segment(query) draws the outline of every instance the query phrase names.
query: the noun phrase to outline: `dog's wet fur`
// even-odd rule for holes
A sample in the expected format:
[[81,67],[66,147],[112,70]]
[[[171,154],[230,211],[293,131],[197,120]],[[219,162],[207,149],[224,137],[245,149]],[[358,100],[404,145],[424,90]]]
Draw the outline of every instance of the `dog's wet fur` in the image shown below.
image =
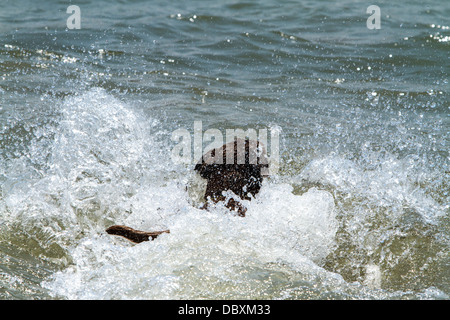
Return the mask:
[[[206,191],[204,197],[204,204],[202,208],[207,210],[210,203],[217,203],[223,201],[225,206],[240,216],[244,217],[247,209],[239,200],[252,200],[260,190],[262,182],[268,167],[268,163],[265,150],[263,145],[257,141],[246,139],[237,139],[232,142],[206,152],[203,156],[200,162],[196,164],[194,170],[198,172],[202,178],[207,180]],[[126,226],[114,225],[105,230],[109,234],[122,236],[133,242],[138,243],[145,241],[153,240],[162,233],[169,233],[169,230],[150,232],[139,231]],[[235,195],[230,195],[230,191]]]

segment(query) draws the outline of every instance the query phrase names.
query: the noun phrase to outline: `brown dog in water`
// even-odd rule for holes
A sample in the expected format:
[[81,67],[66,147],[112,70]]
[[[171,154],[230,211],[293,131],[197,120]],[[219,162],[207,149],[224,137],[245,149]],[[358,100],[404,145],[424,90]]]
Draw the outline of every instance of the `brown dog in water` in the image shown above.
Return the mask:
[[[195,166],[194,170],[198,172],[202,178],[207,179],[207,184],[206,191],[204,196],[205,204],[201,209],[207,209],[210,202],[216,203],[223,201],[226,207],[244,217],[247,210],[239,200],[251,200],[259,191],[268,167],[268,161],[263,145],[257,141],[238,139],[233,142],[224,145],[218,148],[210,150],[204,154],[200,162]],[[136,243],[155,239],[159,235],[163,233],[169,233],[169,230],[150,232],[139,231],[126,226],[114,225],[105,230],[109,234],[122,236]],[[237,197],[224,195],[228,191],[232,191]]]

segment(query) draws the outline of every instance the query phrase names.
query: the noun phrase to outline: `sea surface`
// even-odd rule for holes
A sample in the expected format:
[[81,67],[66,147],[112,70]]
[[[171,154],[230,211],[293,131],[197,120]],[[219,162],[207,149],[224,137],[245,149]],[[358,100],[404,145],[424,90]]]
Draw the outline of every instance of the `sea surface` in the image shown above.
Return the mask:
[[[285,0],[239,1],[111,1],[103,0],[51,1],[1,0],[0,5],[0,299],[436,299],[450,299],[449,139],[450,1],[292,1]],[[174,163],[172,133],[180,128],[194,136],[194,121],[201,121],[202,130],[253,129],[268,132],[267,150],[274,160],[278,154],[279,170],[266,179],[260,193],[248,205],[246,218],[231,214],[220,203],[208,211],[197,209],[203,183],[193,172],[194,163]],[[171,229],[156,240],[135,245],[119,237],[107,235],[104,230],[115,223],[143,230]],[[366,9],[375,3],[380,9],[380,29],[368,28],[377,14]],[[279,134],[279,152],[271,145],[271,132]],[[76,28],[77,11],[67,10],[70,5],[79,6],[80,25]]]

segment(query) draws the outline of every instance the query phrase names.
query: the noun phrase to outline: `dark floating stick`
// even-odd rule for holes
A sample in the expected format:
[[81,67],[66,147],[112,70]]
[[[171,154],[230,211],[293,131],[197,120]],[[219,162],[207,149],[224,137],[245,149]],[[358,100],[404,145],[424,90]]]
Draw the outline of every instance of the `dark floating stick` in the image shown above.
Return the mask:
[[158,236],[163,233],[170,233],[169,230],[158,231],[152,232],[147,232],[136,230],[126,226],[118,225],[114,225],[106,229],[106,231],[108,234],[121,236],[135,243],[140,243],[144,241],[154,240]]

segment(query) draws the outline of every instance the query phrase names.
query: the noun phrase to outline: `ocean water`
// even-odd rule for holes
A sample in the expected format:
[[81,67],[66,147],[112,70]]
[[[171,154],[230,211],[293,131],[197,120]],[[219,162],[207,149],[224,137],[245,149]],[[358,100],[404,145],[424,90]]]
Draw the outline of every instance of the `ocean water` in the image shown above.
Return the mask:
[[[0,299],[450,299],[449,229],[449,72],[450,2],[425,0],[403,2],[381,1],[215,1],[0,1]],[[249,203],[245,219],[229,213],[219,204],[208,211],[198,209],[196,200],[203,190],[191,164],[175,164],[170,155],[176,143],[170,138],[176,129],[186,129],[194,136],[194,121],[202,121],[202,129],[263,129],[279,133],[279,170],[265,180],[261,193]],[[136,245],[103,232],[111,224],[124,224],[141,230],[171,229],[154,241]],[[380,29],[367,28],[367,7],[372,4],[380,6]],[[67,20],[73,14],[65,12],[70,4],[80,7],[80,29],[69,29]]]

